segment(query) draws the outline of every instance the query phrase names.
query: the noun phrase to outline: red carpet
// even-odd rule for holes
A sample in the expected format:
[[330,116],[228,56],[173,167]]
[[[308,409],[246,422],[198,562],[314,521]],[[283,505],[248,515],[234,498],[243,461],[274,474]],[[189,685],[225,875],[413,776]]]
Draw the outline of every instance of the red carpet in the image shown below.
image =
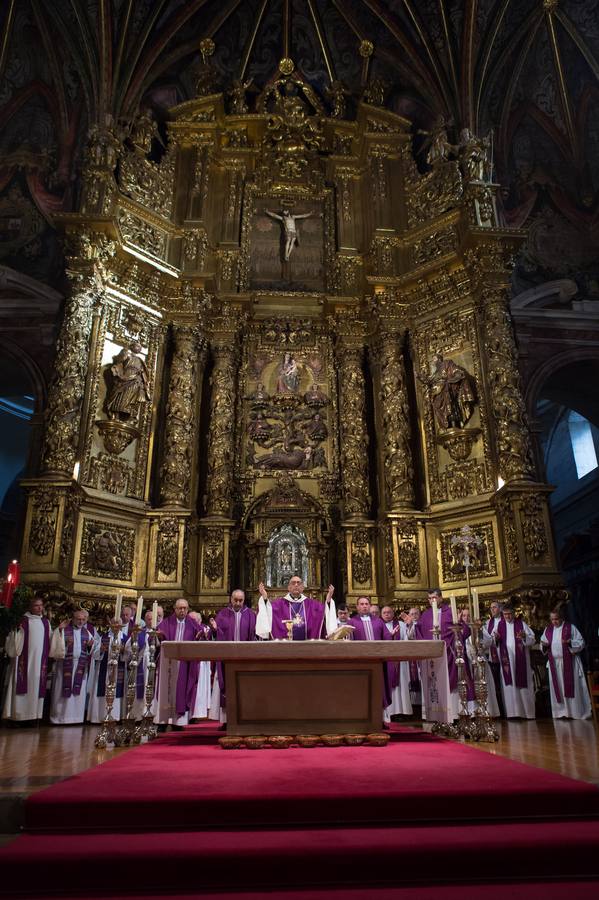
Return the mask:
[[[429,736],[415,729],[395,729],[394,741],[385,748],[358,747],[246,751],[223,751],[215,744],[216,734],[203,726],[163,737],[30,797],[27,803],[27,833],[0,851],[3,885],[20,884],[26,896],[50,896],[49,884],[60,897],[97,897],[216,896],[252,900],[259,896],[295,900],[351,900],[458,899],[474,897],[498,898],[526,896],[529,900],[596,897],[599,885],[599,792],[590,785]],[[498,881],[502,892],[489,891],[489,882]]]
[[112,829],[126,806],[128,827],[134,829],[224,827],[243,827],[300,824],[410,823],[416,821],[510,819],[599,815],[599,792],[591,785],[485,753],[411,729],[397,736],[402,739],[382,748],[355,747],[272,750],[221,750],[214,742],[206,743],[205,728],[170,734],[32,796],[26,806],[27,829]]

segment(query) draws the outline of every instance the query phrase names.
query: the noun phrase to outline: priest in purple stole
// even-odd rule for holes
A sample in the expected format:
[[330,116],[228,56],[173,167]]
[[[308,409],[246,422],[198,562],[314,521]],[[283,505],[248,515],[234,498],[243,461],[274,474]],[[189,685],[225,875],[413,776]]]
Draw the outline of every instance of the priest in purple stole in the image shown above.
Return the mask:
[[[164,665],[161,659],[158,690],[158,711],[154,721],[161,725],[171,724],[178,727],[188,724],[189,714],[190,677],[190,663],[186,661],[170,660]],[[180,598],[175,602],[174,613],[161,622],[156,631],[158,641],[191,641],[204,636],[204,631],[201,625],[189,615],[189,606],[187,600]]]
[[488,653],[489,664],[495,686],[496,695],[501,715],[504,715],[503,704],[501,690],[501,668],[498,651],[493,637],[493,633],[497,628],[502,616],[501,605],[496,601],[490,602],[490,616],[482,630],[483,639],[483,643]]
[[71,622],[66,621],[62,622],[52,636],[50,655],[55,661],[50,710],[50,721],[54,724],[74,724],[83,723],[85,716],[87,685],[95,641],[87,626],[87,618],[85,610],[74,610]]
[[48,619],[44,616],[43,601],[40,597],[33,597],[28,608],[18,627],[7,636],[5,649],[10,660],[7,689],[2,717],[17,721],[30,721],[42,718],[47,681],[51,631]]
[[514,607],[506,603],[503,608],[503,616],[493,633],[493,639],[497,647],[501,666],[501,680],[502,694],[506,717],[535,719],[535,697],[530,658],[530,648],[535,642],[535,635],[528,625],[521,619],[515,617]]
[[[351,618],[350,623],[354,628],[352,636],[353,641],[392,640],[392,635],[386,627],[385,622],[379,617],[371,617],[371,607],[370,598],[363,596],[358,598],[357,605],[357,613]],[[391,693],[389,689],[387,668],[387,664],[383,662],[383,693],[382,704],[385,709],[391,702]]]
[[[215,637],[217,641],[256,641],[256,615],[254,611],[245,605],[245,592],[240,589],[235,589],[230,596],[229,606],[220,610],[217,614],[214,623],[216,627]],[[224,671],[223,663],[218,662],[214,681],[209,718],[217,719],[223,723],[226,722],[226,697]]]
[[337,616],[333,597],[334,587],[329,585],[324,605],[317,600],[304,596],[304,584],[300,576],[293,576],[288,583],[288,594],[270,602],[264,583],[259,584],[258,589],[260,594],[256,628],[256,634],[264,640],[288,638],[285,620],[293,620],[292,640],[301,640],[325,638],[337,628]]
[[[411,715],[413,711],[410,695],[410,669],[408,661],[389,661],[386,665],[388,684],[391,699],[390,704],[386,707],[384,717],[386,721],[390,721],[392,715]],[[395,612],[391,606],[385,604],[381,610],[381,619],[393,640],[408,640],[406,625],[395,616]]]
[[[433,640],[433,603],[437,603],[439,616],[440,638],[446,645],[450,696],[449,697],[451,718],[457,718],[459,714],[458,675],[455,651],[455,635],[452,627],[453,623],[452,612],[449,604],[444,601],[441,590],[437,587],[428,591],[429,607],[422,612],[415,626],[414,635],[415,639]],[[474,700],[473,684],[466,652],[464,647],[464,655],[468,688],[467,695],[467,700]],[[462,627],[462,642],[464,643],[470,635],[470,629],[465,623]],[[425,699],[423,695],[423,718],[426,718]]]
[[591,702],[583,666],[579,656],[585,645],[581,633],[573,624],[564,620],[561,607],[550,613],[550,624],[544,631],[541,637],[541,649],[548,659],[549,680],[552,712],[554,718],[588,719],[592,716]]

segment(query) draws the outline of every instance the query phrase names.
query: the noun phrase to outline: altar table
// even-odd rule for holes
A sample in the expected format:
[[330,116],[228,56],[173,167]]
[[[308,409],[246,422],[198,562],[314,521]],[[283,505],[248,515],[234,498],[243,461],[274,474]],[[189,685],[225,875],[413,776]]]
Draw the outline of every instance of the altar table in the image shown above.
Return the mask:
[[[220,661],[225,665],[227,733],[234,735],[265,734],[347,734],[380,731],[382,727],[383,661],[442,659],[445,649],[444,641],[362,641],[340,640],[282,641],[246,642],[183,642],[163,641],[161,645],[162,667],[170,665],[173,660]],[[161,671],[161,680],[167,676],[167,671]]]

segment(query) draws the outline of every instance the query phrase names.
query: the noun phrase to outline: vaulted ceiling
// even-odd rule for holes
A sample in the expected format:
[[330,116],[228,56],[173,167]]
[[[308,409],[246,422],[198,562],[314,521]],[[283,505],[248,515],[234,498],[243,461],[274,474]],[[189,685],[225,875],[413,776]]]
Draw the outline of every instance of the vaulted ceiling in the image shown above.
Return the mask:
[[[467,125],[480,134],[494,130],[496,171],[505,188],[504,202],[508,221],[517,225],[543,217],[542,231],[564,225],[575,257],[569,270],[586,267],[595,257],[599,208],[599,0],[4,0],[0,48],[0,149],[6,160],[0,172],[0,191],[5,187],[11,162],[28,172],[29,186],[45,214],[72,204],[82,144],[91,122],[132,117],[140,107],[151,107],[159,117],[168,118],[168,107],[193,96],[200,41],[208,36],[215,42],[214,63],[225,89],[238,77],[259,87],[273,74],[281,57],[290,56],[304,76],[324,95],[332,80],[340,80],[357,99],[369,78],[378,76],[388,84],[386,104],[424,128],[442,112],[456,130]],[[581,250],[579,233],[589,245]]]

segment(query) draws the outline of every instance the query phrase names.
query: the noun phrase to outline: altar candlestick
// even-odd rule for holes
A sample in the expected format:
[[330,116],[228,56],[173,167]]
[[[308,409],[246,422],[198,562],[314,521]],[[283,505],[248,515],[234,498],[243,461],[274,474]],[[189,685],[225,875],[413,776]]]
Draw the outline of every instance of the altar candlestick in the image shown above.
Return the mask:
[[141,625],[142,620],[143,606],[143,595],[140,595],[137,601],[137,605],[135,621],[135,625],[137,626]]
[[450,595],[450,602],[452,618],[452,621],[455,625],[458,621],[458,617],[456,600],[455,595]]
[[151,626],[154,631],[157,627],[158,607],[158,602],[154,600],[152,608],[152,615]]
[[122,596],[122,592],[118,592],[116,597],[114,619],[120,622],[121,620]]
[[439,612],[437,600],[432,600],[432,607],[433,627],[439,627]]

